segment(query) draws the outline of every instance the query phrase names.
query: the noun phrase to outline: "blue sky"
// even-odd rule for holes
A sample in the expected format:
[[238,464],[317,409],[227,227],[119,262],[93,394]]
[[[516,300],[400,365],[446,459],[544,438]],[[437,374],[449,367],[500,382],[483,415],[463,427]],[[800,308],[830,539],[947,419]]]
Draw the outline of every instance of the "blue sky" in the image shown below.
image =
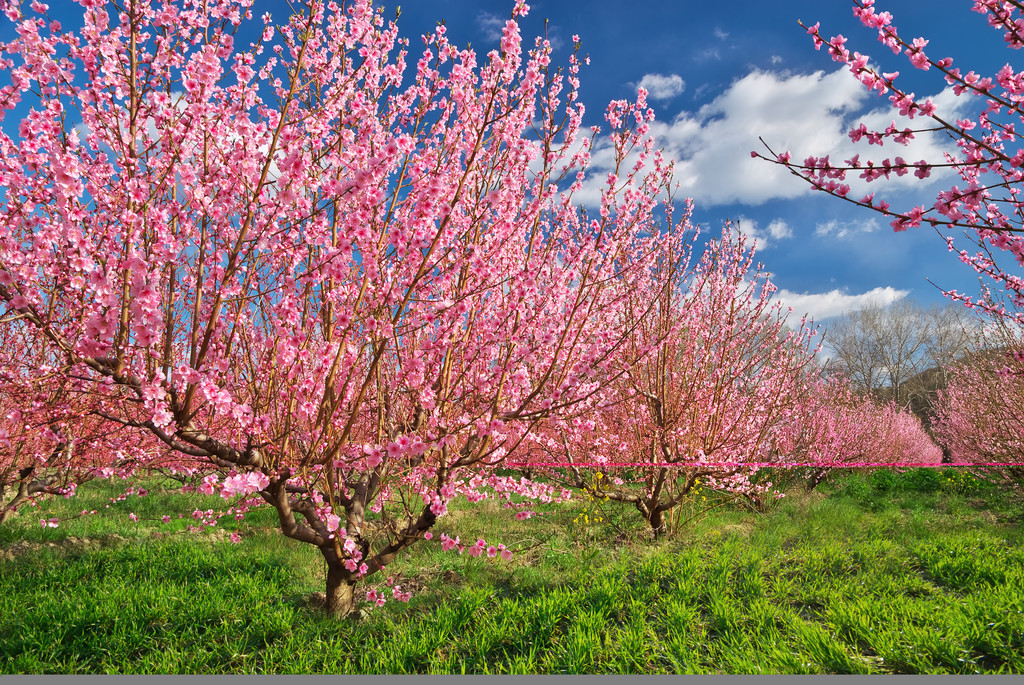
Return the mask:
[[[821,22],[823,35],[844,34],[849,48],[867,54],[887,71],[900,70],[901,80],[919,95],[936,95],[940,114],[964,113],[968,104],[942,91],[945,84],[934,72],[921,73],[877,43],[874,32],[858,24],[846,0],[807,0],[714,2],[690,0],[536,0],[521,27],[527,43],[546,30],[556,49],[553,62],[566,65],[572,34],[578,34],[591,63],[580,71],[581,94],[588,111],[586,124],[602,124],[605,106],[611,99],[634,98],[638,84],[646,84],[659,121],[653,129],[659,143],[677,163],[678,196],[694,198],[696,220],[708,236],[716,234],[728,218],[759,239],[759,259],[773,275],[781,300],[827,326],[828,318],[868,303],[910,297],[924,304],[943,300],[939,287],[977,294],[977,275],[946,251],[945,243],[929,227],[895,235],[884,218],[815,191],[777,166],[749,157],[761,136],[777,150],[791,149],[796,159],[829,153],[840,161],[859,151],[864,159],[901,155],[910,161],[938,158],[953,142],[921,135],[914,151],[852,145],[845,133],[862,120],[885,127],[895,116],[887,100],[867,91],[823,51],[817,51],[797,21]],[[881,9],[890,10],[904,38],[923,36],[931,41],[925,52],[934,58],[952,56],[958,66],[988,75],[1019,56],[1005,48],[1001,35],[988,27],[984,16],[970,11],[971,0],[878,0]],[[469,43],[482,54],[493,48],[512,7],[512,0],[387,0],[385,17],[401,4],[400,33],[410,38],[414,63],[418,36],[445,20],[449,39],[460,46]],[[908,174],[901,185],[873,186],[896,209],[933,201],[935,192],[954,181],[936,174],[926,186]],[[66,0],[51,0],[51,15],[72,24],[82,9]],[[289,10],[282,1],[255,0],[254,15],[268,10],[283,22]],[[12,25],[1,17],[0,40],[11,33]]]
[[[926,305],[944,299],[937,286],[973,294],[979,290],[975,273],[960,263],[930,227],[895,235],[883,217],[815,191],[782,169],[749,157],[762,135],[776,150],[792,149],[797,160],[811,153],[845,159],[860,151],[863,158],[901,155],[910,160],[937,158],[952,141],[921,137],[913,151],[852,145],[845,132],[862,120],[886,125],[895,117],[887,99],[868,92],[822,50],[817,52],[797,20],[809,25],[819,21],[824,35],[845,34],[848,48],[867,54],[887,71],[897,70],[916,94],[939,95],[946,84],[933,72],[921,73],[877,43],[874,32],[860,25],[845,0],[788,0],[783,2],[664,0],[591,0],[587,2],[537,0],[522,25],[525,40],[542,33],[548,18],[548,36],[556,47],[555,63],[565,63],[573,34],[578,34],[591,63],[580,72],[582,96],[590,124],[601,124],[604,107],[610,99],[633,97],[640,82],[648,86],[658,119],[658,142],[676,161],[680,195],[694,197],[695,219],[710,234],[717,233],[724,219],[736,220],[759,240],[759,258],[770,271],[784,301],[826,325],[828,318],[876,299],[888,301],[908,296]],[[889,9],[904,38],[923,36],[931,41],[925,52],[935,58],[952,56],[961,68],[992,74],[1007,61],[1020,58],[1004,47],[1001,35],[988,27],[984,16],[970,11],[971,0],[878,0],[879,9]],[[464,0],[404,1],[399,25],[403,36],[416,37],[444,18],[451,41],[486,52],[496,44],[495,37],[513,4]],[[873,188],[899,209],[932,200],[944,179],[925,185],[908,175],[914,182]],[[937,102],[965,113],[968,104],[946,93]]]

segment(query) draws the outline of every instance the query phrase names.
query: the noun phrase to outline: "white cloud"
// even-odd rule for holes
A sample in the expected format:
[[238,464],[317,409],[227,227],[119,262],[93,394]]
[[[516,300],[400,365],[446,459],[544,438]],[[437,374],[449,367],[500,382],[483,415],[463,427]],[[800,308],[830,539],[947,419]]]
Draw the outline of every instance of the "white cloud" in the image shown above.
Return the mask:
[[683,92],[685,88],[685,82],[679,75],[675,74],[666,75],[658,74],[645,74],[638,85],[644,88],[648,91],[648,98],[654,100],[665,100],[673,98],[677,96]]
[[[774,199],[794,198],[815,192],[808,184],[792,176],[785,168],[750,156],[751,151],[767,152],[758,139],[763,138],[776,152],[791,151],[794,160],[829,154],[838,163],[859,153],[866,159],[901,156],[909,161],[942,159],[942,152],[953,148],[952,141],[933,133],[919,134],[907,147],[888,143],[881,148],[851,141],[846,133],[861,120],[869,127],[884,128],[894,119],[899,127],[917,124],[903,120],[888,105],[861,113],[871,94],[845,70],[801,75],[756,70],[732,83],[724,92],[696,112],[682,112],[669,122],[655,122],[652,129],[658,147],[664,147],[668,156],[676,160],[676,176],[682,195],[692,196],[700,206],[739,202],[755,205]],[[933,99],[947,117],[954,113],[963,103],[944,91]],[[911,173],[884,183],[884,189],[896,184],[905,188],[922,185]],[[879,186],[869,185],[852,175],[848,179],[857,198]]]
[[[692,197],[699,207],[736,203],[759,205],[771,200],[802,197],[817,192],[785,168],[750,156],[751,150],[766,151],[757,138],[762,137],[778,153],[789,149],[794,160],[826,155],[839,164],[859,153],[865,160],[901,156],[908,161],[941,160],[944,152],[955,147],[952,140],[934,133],[921,133],[906,147],[889,142],[881,147],[852,142],[847,134],[859,121],[883,130],[894,118],[898,127],[919,123],[903,120],[887,104],[865,112],[865,106],[873,96],[845,70],[802,75],[756,70],[733,82],[724,92],[695,112],[682,111],[671,121],[654,121],[649,129],[657,146],[673,163],[677,197]],[[594,145],[589,173],[575,200],[587,206],[596,206],[609,173],[615,168],[614,150],[608,138],[599,136]],[[854,198],[875,190],[920,189],[924,183],[911,174],[869,185],[851,173],[847,180]],[[942,116],[955,116],[966,103],[945,91],[933,97]],[[926,183],[941,182],[943,175],[935,172]],[[631,168],[635,155],[627,159],[621,168]],[[858,230],[873,228],[867,223]]]
[[787,238],[792,237],[793,234],[791,229],[787,222],[781,219],[775,219],[767,225],[767,230],[770,236],[775,239]]
[[484,33],[488,40],[496,41],[501,39],[502,35],[502,31],[508,19],[486,11],[481,11],[477,17],[477,23],[479,27]]
[[713,32],[716,38],[721,40],[725,40],[729,35],[729,33],[718,27],[716,27]]
[[805,314],[816,322],[877,304],[887,305],[906,297],[910,291],[886,287],[878,287],[861,294],[851,295],[842,290],[837,289],[824,293],[795,293],[789,290],[781,289],[775,293],[774,299],[782,302],[784,306],[791,307],[795,315],[801,316]]
[[880,225],[877,219],[873,217],[869,219],[861,221],[845,221],[831,220],[827,222],[816,224],[814,235],[820,237],[832,237],[841,239],[849,236],[853,236],[862,233],[871,233],[877,231]]
[[793,233],[787,222],[781,219],[776,219],[770,222],[766,228],[760,229],[757,221],[742,216],[732,225],[737,232],[756,241],[756,247],[759,252],[774,246],[775,241],[786,238],[792,237]]

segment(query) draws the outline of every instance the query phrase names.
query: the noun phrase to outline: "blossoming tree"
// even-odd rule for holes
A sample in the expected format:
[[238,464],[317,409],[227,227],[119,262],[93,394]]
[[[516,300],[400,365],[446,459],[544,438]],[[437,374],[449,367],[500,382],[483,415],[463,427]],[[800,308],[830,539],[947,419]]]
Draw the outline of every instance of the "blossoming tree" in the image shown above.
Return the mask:
[[942,458],[941,450],[931,439],[917,416],[901,409],[893,400],[882,404],[870,396],[858,396],[842,376],[831,375],[828,379],[818,379],[804,396],[799,415],[787,425],[780,440],[781,464],[799,465],[807,475],[806,488],[812,490],[829,478],[836,468],[905,467],[939,464]]
[[949,383],[938,395],[936,402],[936,418],[932,427],[936,437],[950,452],[954,462],[974,464],[1010,464],[1008,472],[1018,480],[1024,473],[1024,418],[1019,410],[1024,396],[1024,370],[1021,363],[1022,355],[989,354],[974,354],[969,360],[951,370]]
[[[23,508],[49,496],[73,496],[78,485],[100,473],[130,474],[137,463],[150,463],[155,454],[153,441],[140,441],[127,452],[120,427],[106,424],[95,412],[101,408],[87,386],[62,372],[60,358],[47,354],[46,346],[39,343],[36,330],[22,322],[9,319],[0,324],[0,524],[9,521]],[[43,520],[43,525],[56,525],[56,520]]]
[[[680,268],[675,260],[666,260],[653,282],[672,284],[656,292],[638,290],[631,296],[627,314],[636,327],[624,352],[631,360],[649,340],[665,340],[655,353],[645,356],[605,390],[607,411],[551,420],[552,429],[539,436],[531,453],[535,463],[561,463],[567,466],[547,469],[549,474],[598,497],[635,506],[656,537],[667,532],[666,515],[684,501],[699,481],[711,487],[758,499],[771,490],[771,483],[757,484],[751,479],[762,466],[776,461],[778,431],[799,412],[804,370],[814,356],[814,331],[803,320],[793,329],[786,328],[787,311],[770,299],[775,289],[762,272],[744,238],[726,227],[719,240],[710,240],[694,269]],[[680,241],[666,253],[683,253],[687,246]],[[657,301],[657,312],[647,314],[645,302]],[[600,477],[591,479],[589,471],[596,468]]]
[[[455,497],[478,501],[491,489],[550,499],[561,491],[494,475],[541,420],[589,399],[658,343],[632,343],[630,322],[621,314],[628,292],[651,291],[648,240],[674,228],[658,221],[658,198],[670,185],[670,169],[653,149],[645,100],[612,103],[606,114],[619,165],[592,217],[572,201],[586,174],[591,137],[581,133],[576,56],[565,71],[550,68],[550,46],[540,39],[524,55],[517,23],[527,6],[517,3],[497,48],[483,57],[449,43],[443,25],[425,38],[412,75],[405,73],[410,44],[365,0],[342,4],[308,0],[282,25],[252,19],[252,0],[203,4],[133,0],[117,6],[89,0],[78,32],[66,31],[36,3],[31,16],[9,7],[19,37],[2,47],[2,109],[28,106],[14,137],[0,136],[0,295],[7,317],[31,326],[65,375],[89,384],[105,422],[156,437],[168,450],[208,469],[203,488],[229,498],[257,496],[276,510],[283,534],[316,547],[326,561],[327,610],[339,616],[354,610],[356,584],[424,537]],[[255,22],[254,43],[240,42]]]

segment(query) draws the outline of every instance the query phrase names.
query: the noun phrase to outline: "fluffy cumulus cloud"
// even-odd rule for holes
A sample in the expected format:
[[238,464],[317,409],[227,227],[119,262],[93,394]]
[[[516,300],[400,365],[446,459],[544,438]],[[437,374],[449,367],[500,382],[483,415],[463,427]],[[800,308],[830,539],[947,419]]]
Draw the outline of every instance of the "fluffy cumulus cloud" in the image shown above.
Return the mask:
[[741,216],[732,224],[737,232],[751,239],[756,241],[757,250],[762,251],[774,246],[778,240],[792,237],[793,233],[788,223],[780,218],[775,219],[762,228],[757,221]]
[[823,293],[795,293],[789,290],[781,289],[775,293],[774,299],[782,302],[784,306],[791,307],[795,315],[800,316],[807,314],[809,318],[817,322],[876,304],[887,305],[906,297],[910,291],[885,286],[875,288],[864,293],[851,295],[843,290],[836,289]]
[[648,98],[652,100],[667,100],[676,97],[684,91],[685,87],[685,82],[679,75],[675,74],[666,75],[653,73],[644,75],[638,86],[644,88],[648,93]]
[[477,16],[477,24],[481,30],[489,40],[500,40],[502,36],[502,31],[508,19],[486,11],[481,11]]
[[[690,196],[702,207],[733,203],[758,205],[770,200],[796,198],[814,192],[808,184],[794,177],[784,168],[750,156],[753,149],[768,154],[759,137],[777,153],[789,150],[794,160],[827,154],[838,164],[860,153],[862,160],[902,157],[910,162],[941,159],[944,152],[956,149],[951,140],[933,133],[921,133],[906,146],[888,142],[882,146],[853,143],[847,133],[861,121],[870,129],[885,129],[894,119],[897,127],[917,127],[921,122],[900,118],[887,101],[867,92],[845,69],[829,72],[798,75],[782,72],[755,70],[732,83],[723,93],[695,112],[682,111],[669,121],[655,121],[651,128],[657,144],[674,162],[680,196]],[[921,183],[913,174],[870,185],[851,174],[848,180],[855,196],[894,185],[904,188],[919,188]],[[940,114],[948,119],[961,114],[967,103],[946,90],[933,97]],[[590,182],[599,186],[609,170],[601,165],[610,161],[609,142],[598,140]],[[592,201],[597,197],[598,187],[580,197]],[[939,181],[939,174],[933,174],[932,181]]]
[[792,237],[793,233],[787,222],[781,219],[776,219],[769,223],[766,229],[770,236],[775,239],[787,238]]
[[676,169],[681,191],[703,206],[735,202],[758,204],[774,198],[792,198],[807,192],[809,188],[784,169],[750,157],[750,151],[761,147],[758,135],[781,150],[792,149],[795,155],[832,150],[843,144],[846,130],[843,114],[860,108],[867,97],[863,87],[844,72],[791,76],[755,71],[735,82],[723,93],[695,113],[683,111],[670,122],[656,122],[653,131],[657,140],[677,162]]

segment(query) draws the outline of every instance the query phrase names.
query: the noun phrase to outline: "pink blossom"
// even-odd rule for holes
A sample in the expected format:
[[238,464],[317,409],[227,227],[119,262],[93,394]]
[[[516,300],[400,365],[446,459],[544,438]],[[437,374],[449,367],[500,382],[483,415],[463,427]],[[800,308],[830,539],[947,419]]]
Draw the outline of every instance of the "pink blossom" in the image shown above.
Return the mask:
[[911,62],[916,68],[924,70],[929,69],[930,65],[922,49],[927,45],[929,41],[922,38],[913,38],[912,47],[905,51]]
[[368,446],[363,449],[366,455],[366,463],[369,468],[377,468],[383,461],[384,452],[378,447],[370,447]]
[[203,478],[202,485],[199,487],[199,491],[203,494],[208,495],[212,495],[216,489],[219,477],[215,474]]
[[338,530],[340,526],[341,518],[335,514],[331,513],[326,515],[325,519],[325,523],[328,530],[329,531],[333,532]]
[[459,540],[458,536],[453,539],[446,535],[446,534],[441,533],[442,549],[445,551],[450,551],[459,545]]
[[237,474],[229,477],[224,480],[221,490],[221,494],[224,499],[228,499],[233,496],[240,495],[244,495],[258,492],[268,486],[270,481],[268,477],[261,472],[255,471],[242,474]]

